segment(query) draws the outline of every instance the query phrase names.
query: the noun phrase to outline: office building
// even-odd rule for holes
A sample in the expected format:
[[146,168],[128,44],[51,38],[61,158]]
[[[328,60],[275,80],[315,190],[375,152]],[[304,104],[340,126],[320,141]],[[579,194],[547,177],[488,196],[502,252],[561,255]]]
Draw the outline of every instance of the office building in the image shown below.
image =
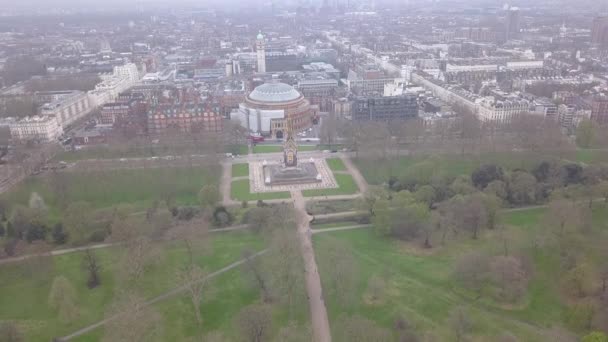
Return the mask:
[[358,97],[354,99],[352,106],[351,113],[353,121],[386,121],[410,119],[418,117],[418,108],[416,95],[410,94],[406,94],[400,96],[378,97]]

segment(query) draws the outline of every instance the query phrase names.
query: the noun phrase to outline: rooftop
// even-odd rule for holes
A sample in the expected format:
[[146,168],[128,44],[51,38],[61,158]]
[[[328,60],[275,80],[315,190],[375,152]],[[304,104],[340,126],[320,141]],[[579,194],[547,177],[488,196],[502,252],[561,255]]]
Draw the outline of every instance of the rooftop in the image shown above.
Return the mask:
[[266,83],[259,86],[254,89],[249,95],[249,99],[260,102],[269,102],[274,103],[287,102],[295,100],[301,97],[301,94],[291,86],[284,83],[277,82],[275,83]]

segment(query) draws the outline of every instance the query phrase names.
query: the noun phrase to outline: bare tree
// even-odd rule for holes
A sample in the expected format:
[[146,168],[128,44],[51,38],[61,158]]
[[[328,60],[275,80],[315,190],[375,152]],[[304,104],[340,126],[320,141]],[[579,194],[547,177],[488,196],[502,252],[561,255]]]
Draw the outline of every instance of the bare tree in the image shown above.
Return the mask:
[[489,269],[488,261],[486,256],[478,252],[472,252],[457,259],[453,274],[454,278],[466,287],[474,291],[478,295],[478,299],[482,295],[482,291],[486,283]]
[[64,215],[64,224],[68,233],[68,238],[72,244],[81,244],[87,241],[89,237],[90,215],[92,211],[91,206],[86,202],[73,202],[68,207]]
[[338,133],[338,122],[335,113],[331,112],[325,117],[323,117],[322,122],[320,128],[320,132],[321,144],[328,145],[330,148],[330,150],[337,141]]
[[202,324],[202,320],[200,307],[203,297],[203,292],[207,284],[206,279],[207,274],[197,265],[188,265],[178,272],[178,278],[181,283],[186,286],[187,291],[190,297],[198,324]]
[[267,280],[268,276],[265,272],[264,268],[259,258],[252,258],[252,251],[247,250],[243,254],[245,260],[244,267],[246,277],[251,280],[255,287],[259,289],[262,295],[262,299],[264,303],[268,303],[272,301],[271,295]]
[[304,270],[303,262],[299,250],[300,247],[294,231],[285,229],[276,229],[273,233],[269,251],[264,257],[264,267],[268,270],[269,278],[269,285],[273,297],[286,304],[289,309],[289,313],[292,314],[296,307],[304,298],[303,278]]
[[527,284],[526,274],[519,260],[512,256],[496,256],[490,265],[492,278],[501,290],[499,295],[502,300],[513,301],[517,300],[522,297],[525,292]]
[[286,326],[280,329],[278,333],[274,339],[275,342],[307,342],[313,340],[312,330],[309,326],[301,327],[292,322]]
[[78,315],[78,308],[76,302],[76,291],[68,279],[63,276],[57,276],[53,281],[48,299],[48,303],[51,308],[57,311],[60,319],[64,322],[72,322]]
[[83,262],[83,268],[87,271],[88,275],[87,284],[88,288],[92,289],[100,285],[101,283],[100,275],[101,267],[95,254],[91,249],[87,249],[84,251]]
[[462,341],[472,330],[473,325],[468,311],[465,307],[459,306],[450,311],[448,320],[448,324],[451,328],[453,332],[456,342]]
[[272,325],[272,311],[270,306],[263,304],[253,304],[241,310],[236,317],[235,323],[240,334],[240,340],[244,342],[265,342],[270,338]]
[[323,259],[322,267],[326,268],[321,273],[329,275],[324,280],[324,288],[327,289],[331,296],[337,298],[342,307],[348,307],[353,304],[357,291],[357,278],[358,270],[356,261],[350,249],[343,243],[336,239],[328,239],[323,249],[319,250],[319,257]]
[[155,264],[160,262],[163,255],[158,245],[154,243],[147,237],[138,237],[126,243],[123,257],[122,257],[119,270],[121,278],[128,283],[135,284],[142,278],[147,268]]
[[116,299],[105,316],[111,320],[106,323],[103,342],[144,342],[161,341],[162,316],[152,307],[146,304],[145,302],[139,295],[132,293],[125,293],[116,298]]

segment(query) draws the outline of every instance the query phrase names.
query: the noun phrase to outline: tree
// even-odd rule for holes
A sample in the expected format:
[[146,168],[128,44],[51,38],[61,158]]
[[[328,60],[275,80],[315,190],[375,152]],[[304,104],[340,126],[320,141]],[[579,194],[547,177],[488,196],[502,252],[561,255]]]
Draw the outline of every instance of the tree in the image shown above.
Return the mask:
[[453,276],[457,281],[466,287],[477,293],[478,297],[481,297],[483,289],[487,281],[488,277],[489,265],[487,256],[484,255],[478,252],[471,252],[458,258],[454,267]]
[[207,285],[206,278],[207,274],[197,265],[192,264],[190,265],[186,265],[178,274],[178,278],[181,284],[185,286],[190,297],[198,324],[202,324],[202,320],[200,307],[203,297],[203,291]]
[[608,342],[608,336],[604,332],[594,331],[584,336],[581,342]]
[[357,278],[358,270],[356,261],[347,245],[336,239],[328,239],[326,247],[319,251],[321,259],[325,261],[322,265],[322,274],[330,275],[324,279],[324,287],[331,296],[337,299],[341,307],[346,308],[353,304],[357,290]]
[[52,235],[53,242],[58,245],[61,245],[66,243],[68,239],[68,235],[67,234],[64,230],[62,223],[58,222],[53,228]]
[[389,200],[385,199],[379,199],[374,203],[372,211],[373,211],[372,222],[375,232],[382,236],[386,236],[390,234],[391,230],[391,213],[390,204]]
[[277,335],[274,339],[275,342],[308,342],[313,340],[312,332],[310,327],[300,327],[292,322],[288,325],[280,329]]
[[343,317],[338,318],[336,324],[337,330],[336,342],[383,342],[392,340],[392,335],[390,331],[379,326],[374,322],[368,319],[359,316]]
[[251,209],[247,212],[246,217],[248,225],[252,231],[257,233],[260,232],[269,226],[272,219],[273,210],[268,207],[257,207]]
[[133,293],[124,293],[117,297],[106,314],[106,318],[110,320],[105,325],[105,329],[103,339],[104,342],[145,342],[162,341],[162,316],[151,306],[146,304],[144,300],[138,295]]
[[432,186],[428,185],[424,185],[417,189],[417,190],[414,194],[415,199],[420,202],[424,203],[430,208],[431,208],[435,200],[436,196],[435,190]]
[[119,271],[120,273],[120,278],[128,283],[135,284],[142,278],[147,268],[155,264],[159,263],[163,255],[157,244],[153,243],[148,237],[138,237],[126,243],[123,256],[121,259]]
[[472,331],[473,325],[471,320],[470,315],[467,309],[461,306],[459,306],[450,311],[448,319],[448,324],[451,328],[453,332],[456,342],[460,342]]
[[331,112],[328,115],[322,118],[319,135],[321,140],[321,144],[328,145],[331,149],[337,140],[338,134],[338,122],[336,118],[335,113]]
[[503,300],[510,301],[515,301],[522,297],[525,292],[527,281],[525,272],[520,261],[516,258],[512,256],[496,256],[490,265],[490,268],[493,281],[500,289],[499,297]]
[[244,260],[245,258],[244,269],[246,278],[261,292],[263,303],[269,303],[272,301],[272,297],[270,291],[267,278],[268,278],[268,274],[265,272],[264,265],[260,262],[260,258],[254,258],[251,251],[247,250],[243,253]]
[[597,190],[598,194],[602,196],[604,199],[604,200],[605,205],[608,204],[608,181],[604,180],[597,185]]
[[391,211],[390,224],[390,234],[400,239],[408,241],[418,238],[422,232],[426,230],[426,226],[430,224],[430,212],[427,204],[411,203],[412,204],[401,205],[397,205],[395,209]]
[[519,205],[531,204],[535,202],[536,198],[536,178],[530,174],[526,172],[522,171],[514,171],[511,175],[508,185],[509,191],[509,196],[510,202],[514,204]]
[[140,217],[132,216],[125,214],[116,214],[116,212],[113,216],[112,222],[110,226],[110,236],[112,241],[117,242],[123,242],[130,241],[137,238],[142,236],[142,230],[144,225]]
[[199,192],[198,195],[199,202],[202,208],[213,208],[219,202],[220,196],[219,191],[217,186],[212,184],[208,184],[203,186]]
[[479,167],[472,173],[471,178],[473,185],[479,189],[483,189],[487,187],[491,182],[495,181],[499,181],[503,180],[504,173],[501,167],[493,164],[487,164]]
[[508,196],[507,190],[505,182],[504,182],[500,180],[496,180],[491,182],[485,187],[484,192],[485,193],[494,196],[502,200],[506,200]]
[[305,299],[304,280],[304,267],[302,258],[300,252],[300,245],[292,225],[282,228],[278,227],[273,231],[268,252],[264,257],[264,267],[268,276],[268,283],[272,296],[277,299],[287,307],[291,316],[298,304]]
[[90,249],[86,249],[84,252],[83,263],[83,267],[86,271],[88,275],[87,281],[87,285],[90,290],[100,285],[101,283],[100,275],[101,267],[94,252]]
[[36,192],[32,192],[28,203],[29,207],[32,209],[40,211],[46,211],[49,209],[48,208],[45,202],[41,196]]
[[566,290],[571,294],[579,298],[581,298],[591,292],[591,288],[593,285],[592,272],[589,265],[585,263],[580,263],[565,274],[563,278],[563,283]]
[[23,342],[24,338],[22,333],[16,323],[8,321],[0,322],[0,341],[5,342]]
[[240,340],[244,342],[264,342],[270,339],[272,326],[272,310],[268,305],[262,304],[254,304],[242,309],[237,315],[235,322],[240,336]]
[[90,224],[90,216],[92,209],[89,203],[80,201],[82,202],[74,202],[69,205],[64,215],[64,224],[69,236],[71,243],[76,245],[86,242],[89,237],[90,231],[89,232]]
[[464,176],[458,176],[453,182],[450,186],[450,190],[455,194],[464,195],[472,194],[476,191],[475,189],[471,183],[471,181],[468,177]]
[[76,291],[68,279],[63,276],[58,276],[54,278],[48,298],[48,303],[51,308],[57,311],[60,319],[64,322],[72,322],[78,315],[78,310],[76,302]]

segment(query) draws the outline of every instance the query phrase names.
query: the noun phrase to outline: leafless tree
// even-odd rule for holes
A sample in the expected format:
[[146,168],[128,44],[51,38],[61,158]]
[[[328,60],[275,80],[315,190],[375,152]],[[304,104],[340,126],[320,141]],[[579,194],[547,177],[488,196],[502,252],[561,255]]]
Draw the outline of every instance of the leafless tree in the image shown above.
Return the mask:
[[324,260],[322,266],[326,266],[322,273],[328,275],[324,280],[324,288],[327,289],[331,296],[337,298],[342,307],[348,307],[354,303],[357,290],[357,278],[358,270],[356,261],[348,247],[343,243],[336,239],[328,239],[323,249],[319,251],[319,257]]
[[101,266],[94,252],[90,249],[86,249],[84,252],[83,261],[83,268],[87,271],[88,275],[87,284],[88,288],[93,289],[101,284],[101,280],[100,276]]
[[472,332],[473,325],[468,311],[465,307],[459,306],[450,311],[448,323],[453,332],[456,342],[462,341],[468,334]]
[[64,215],[64,225],[68,233],[68,238],[72,244],[81,244],[87,241],[89,234],[88,230],[90,223],[89,219],[92,209],[88,202],[73,202],[68,207]]
[[264,342],[270,339],[272,326],[272,312],[271,307],[265,304],[253,304],[241,310],[236,317],[235,323],[240,334],[240,340],[244,342]]
[[525,292],[527,284],[527,278],[525,272],[519,260],[512,256],[496,256],[490,265],[492,278],[501,290],[499,295],[502,300],[511,301],[518,300]]
[[76,291],[68,279],[63,276],[57,276],[53,281],[48,299],[48,303],[51,308],[57,311],[60,319],[65,322],[72,322],[78,315],[78,308],[76,302]]
[[322,118],[322,122],[320,128],[320,136],[322,144],[327,145],[331,148],[337,142],[338,132],[338,121],[334,113],[330,112],[328,115]]
[[160,262],[163,255],[158,245],[146,237],[138,237],[127,242],[124,249],[124,255],[121,260],[120,274],[120,278],[123,279],[128,283],[135,284],[142,278],[147,268],[155,264]]
[[145,301],[138,295],[133,293],[123,293],[117,297],[106,314],[107,318],[111,319],[105,326],[105,330],[103,340],[105,342],[145,342],[162,341],[162,317],[152,306],[146,305]]
[[471,252],[460,257],[456,262],[453,275],[455,279],[461,283],[466,287],[474,291],[478,295],[478,299],[482,295],[482,291],[487,281],[489,266],[487,256],[477,252]]
[[181,284],[185,285],[188,293],[190,297],[198,324],[202,324],[202,320],[200,307],[203,297],[203,292],[207,284],[206,279],[207,274],[197,265],[186,265],[178,274],[178,278]]
[[243,253],[244,258],[246,261],[244,264],[244,269],[246,278],[252,282],[255,287],[259,289],[262,295],[262,299],[264,303],[270,303],[272,300],[272,298],[268,284],[268,274],[267,274],[263,264],[261,263],[260,258],[253,258],[251,251],[248,250]]

